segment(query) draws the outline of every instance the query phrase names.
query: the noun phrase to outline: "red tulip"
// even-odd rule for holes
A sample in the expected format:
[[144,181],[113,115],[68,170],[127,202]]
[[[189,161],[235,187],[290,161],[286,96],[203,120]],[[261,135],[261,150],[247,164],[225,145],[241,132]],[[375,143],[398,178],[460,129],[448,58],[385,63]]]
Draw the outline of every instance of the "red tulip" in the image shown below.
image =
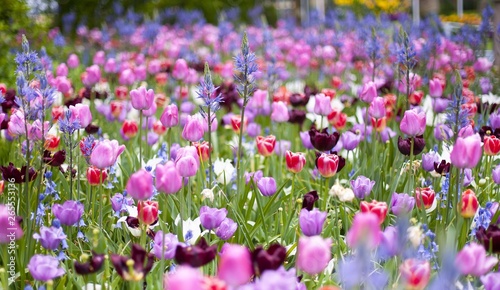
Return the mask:
[[101,184],[107,178],[107,174],[106,170],[100,170],[99,168],[92,166],[87,169],[87,179],[90,185],[95,186]]
[[[231,118],[231,125],[234,132],[239,133],[241,125],[241,116],[237,115],[233,115]],[[243,132],[245,132],[248,124],[248,120],[246,117],[245,120],[243,128]]]
[[417,207],[421,207],[422,205],[427,209],[431,208],[434,202],[435,198],[435,194],[434,190],[428,187],[424,187],[426,188],[416,188],[415,191],[415,195]]
[[406,284],[406,289],[424,289],[428,283],[430,278],[431,272],[430,265],[428,261],[421,260],[415,259],[407,259],[399,267],[402,279]]
[[378,218],[380,224],[382,224],[384,221],[387,215],[388,210],[387,203],[385,202],[381,202],[374,200],[370,201],[372,202],[363,201],[361,202],[360,207],[361,212],[371,212],[375,214]]
[[285,154],[286,161],[286,165],[288,170],[293,173],[297,173],[301,172],[306,162],[306,159],[303,153],[299,152],[298,153],[294,153],[290,151],[286,151],[286,156]]
[[479,204],[474,192],[470,189],[469,189],[462,193],[462,196],[460,208],[460,214],[465,218],[470,218],[474,217],[477,210],[479,206]]
[[158,202],[154,201],[139,201],[137,206],[138,212],[138,217],[141,222],[145,224],[150,225],[154,223],[158,218]]
[[492,155],[497,155],[500,151],[500,139],[499,139],[494,135],[486,135],[484,138],[484,151],[485,155],[494,156]]
[[264,136],[259,136],[256,138],[257,146],[258,151],[262,156],[267,157],[273,154],[274,149],[276,142],[276,137],[272,135],[268,135],[270,136],[262,137]]
[[55,122],[56,121],[63,117],[64,112],[64,108],[61,106],[54,106],[52,109],[52,118]]
[[116,118],[118,118],[121,114],[124,107],[123,103],[120,101],[111,101],[110,104],[111,115],[115,117]]
[[56,151],[59,145],[60,141],[60,137],[56,136],[57,135],[48,134],[45,138],[44,148],[49,151],[53,151],[52,152]]
[[344,128],[346,124],[347,119],[347,115],[341,111],[337,109],[333,109],[333,111],[327,116],[329,123],[333,125],[337,130],[340,130]]
[[125,86],[119,86],[115,88],[115,95],[117,99],[121,100],[125,100],[127,98],[128,94],[128,88]]
[[379,119],[371,118],[371,122],[373,127],[376,131],[380,133],[381,132],[386,128],[386,122],[387,118],[385,117]]
[[134,121],[125,120],[122,126],[122,131],[125,136],[129,138],[133,138],[137,134],[139,129],[137,123]]
[[338,155],[334,154],[330,154],[322,153],[318,158],[316,161],[316,165],[320,174],[324,177],[327,178],[334,176],[336,173],[339,165],[339,161],[340,159]]
[[166,131],[166,127],[160,122],[162,121],[157,120],[153,125],[153,132],[154,132],[159,135],[161,135],[165,133]]
[[196,148],[196,150],[199,156],[201,161],[207,161],[211,152],[210,152],[212,148],[210,148],[209,143],[206,141],[202,141],[204,142],[193,142],[193,146],[197,147]]

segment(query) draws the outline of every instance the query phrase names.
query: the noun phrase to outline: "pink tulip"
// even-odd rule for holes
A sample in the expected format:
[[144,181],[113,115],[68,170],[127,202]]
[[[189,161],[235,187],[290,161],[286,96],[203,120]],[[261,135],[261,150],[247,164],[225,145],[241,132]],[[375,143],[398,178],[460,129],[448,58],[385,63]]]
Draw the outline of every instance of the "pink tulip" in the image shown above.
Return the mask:
[[326,267],[331,258],[331,248],[332,242],[330,238],[325,239],[320,236],[313,236],[311,237],[301,237],[299,240],[298,247],[297,260],[296,264],[297,268],[311,275],[315,275],[321,273]]
[[451,152],[450,157],[451,163],[455,166],[459,168],[474,168],[477,164],[481,158],[482,152],[481,143],[481,139],[478,133],[464,138],[458,137],[454,146]]
[[377,98],[377,87],[375,83],[371,81],[365,83],[359,93],[359,98],[363,101],[367,103],[371,103],[376,96]]
[[195,146],[187,146],[177,150],[176,155],[175,165],[177,170],[181,176],[186,177],[190,177],[196,175],[198,169],[200,164],[199,156]]
[[104,140],[97,144],[92,152],[90,159],[90,164],[95,166],[100,169],[104,169],[111,166],[115,164],[118,157],[125,149],[125,145],[119,145],[118,141],[114,140]]
[[369,107],[368,112],[371,117],[376,119],[380,119],[386,116],[386,111],[385,102],[384,98],[380,97],[375,97],[372,102],[371,102]]
[[415,137],[421,135],[425,132],[426,126],[426,115],[424,111],[419,112],[415,109],[407,110],[404,114],[404,116],[400,124],[400,128],[401,132],[409,136]]
[[91,86],[99,82],[101,77],[101,74],[99,66],[95,65],[92,65],[86,69],[86,73],[83,82],[86,86]]
[[137,200],[146,200],[152,197],[153,193],[153,177],[149,172],[144,169],[140,169],[140,170],[136,172],[130,176],[126,186],[127,193],[132,197]]
[[130,95],[131,99],[132,107],[137,110],[145,110],[149,109],[154,101],[154,91],[151,89],[147,90],[146,88],[142,86],[142,87],[130,91]]
[[79,66],[79,59],[77,55],[75,54],[71,54],[68,58],[67,63],[69,68],[75,68]]
[[372,249],[377,247],[380,242],[382,238],[382,233],[380,227],[379,219],[375,213],[369,212],[358,212],[354,217],[352,225],[347,234],[346,238],[348,246],[353,249],[359,246],[364,245]]
[[179,121],[178,108],[175,104],[172,104],[167,106],[166,105],[165,109],[160,118],[161,123],[167,128],[170,128],[178,125]]
[[478,277],[482,276],[486,274],[498,263],[498,259],[495,257],[488,257],[485,248],[481,245],[473,242],[470,244],[465,246],[457,255],[455,259],[455,264],[459,271],[464,275],[470,275]]
[[57,76],[66,77],[68,74],[68,68],[66,64],[64,63],[60,63],[56,70],[56,74]]
[[164,275],[164,290],[174,290],[197,289],[203,289],[204,285],[204,278],[202,273],[198,270],[189,266],[177,266],[175,272]]
[[243,246],[234,244],[228,244],[223,247],[223,252],[220,257],[218,268],[218,277],[224,281],[230,286],[237,287],[247,283],[253,275],[253,266],[251,254],[247,248]]
[[204,134],[204,130],[203,121],[199,118],[191,116],[190,116],[187,121],[184,127],[182,132],[182,136],[185,140],[193,142],[197,142],[198,141],[202,138]]
[[4,205],[0,205],[0,244],[7,244],[11,242],[15,241],[19,239],[23,236],[23,231],[15,215],[15,208],[8,207]]
[[443,87],[440,79],[434,78],[429,81],[429,93],[431,97],[438,98],[442,96],[443,92]]
[[333,111],[331,104],[331,100],[330,97],[326,96],[322,93],[315,95],[315,100],[314,113],[318,115],[327,116]]
[[272,121],[281,123],[282,122],[287,122],[289,119],[289,115],[287,107],[285,103],[281,101],[277,101],[279,102],[273,102],[272,107],[271,119]]
[[93,63],[96,65],[103,65],[105,62],[105,52],[101,50],[101,51],[96,52],[96,53],[93,58]]
[[156,170],[156,188],[161,192],[168,194],[172,194],[177,192],[181,189],[182,185],[182,178],[177,170],[173,161],[169,161],[164,165],[160,165],[162,164],[157,165]]
[[187,76],[189,72],[189,68],[187,62],[183,59],[177,59],[174,66],[172,73],[172,75],[175,79],[180,80],[182,80],[187,77]]
[[70,106],[69,109],[72,113],[71,117],[71,121],[78,121],[80,125],[80,128],[84,128],[91,124],[92,120],[92,115],[90,109],[88,105],[81,104],[77,104],[74,106]]
[[130,85],[134,84],[135,80],[135,75],[132,69],[128,68],[126,69],[124,69],[120,74],[118,81],[120,85]]

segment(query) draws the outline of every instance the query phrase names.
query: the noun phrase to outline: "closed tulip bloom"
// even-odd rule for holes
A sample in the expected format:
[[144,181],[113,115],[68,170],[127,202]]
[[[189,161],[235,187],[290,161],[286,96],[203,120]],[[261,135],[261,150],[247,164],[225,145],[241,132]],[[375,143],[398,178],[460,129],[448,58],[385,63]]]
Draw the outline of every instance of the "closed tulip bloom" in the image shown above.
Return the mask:
[[83,214],[84,208],[83,204],[79,202],[71,200],[69,200],[61,204],[53,204],[52,208],[52,212],[57,219],[64,225],[71,226],[77,223],[80,219]]
[[483,276],[489,272],[498,263],[498,259],[495,257],[487,257],[487,253],[483,246],[473,242],[464,247],[457,255],[455,259],[455,265],[458,269],[462,275],[471,275],[477,277]]
[[311,237],[301,237],[298,242],[297,259],[296,264],[297,268],[311,275],[315,275],[321,273],[326,267],[331,258],[331,247],[332,243],[331,239],[324,239],[320,236],[315,236]]
[[492,171],[492,178],[495,183],[496,184],[500,184],[500,165],[497,165]]
[[413,138],[413,155],[417,155],[421,153],[425,147],[425,140],[422,135],[419,136],[406,138],[404,139],[400,137],[402,136],[398,136],[398,144],[397,142],[398,150],[403,154],[409,156],[411,153],[411,143]]
[[316,166],[319,172],[323,177],[328,178],[333,176],[336,174],[339,164],[340,159],[338,155],[334,154],[330,154],[322,153],[319,157],[316,162]]
[[331,101],[330,97],[326,96],[322,93],[315,95],[315,99],[314,112],[315,114],[323,116],[328,116],[332,111]]
[[198,270],[189,266],[181,266],[177,267],[175,272],[165,274],[164,283],[164,290],[174,290],[197,289],[204,289],[204,277],[202,273]]
[[272,107],[271,120],[278,123],[287,122],[289,118],[289,115],[287,107],[285,103],[281,101],[277,101],[279,102],[273,102]]
[[492,156],[497,155],[500,151],[500,139],[499,139],[494,135],[488,135],[484,137],[484,151],[485,155]]
[[385,102],[384,98],[380,97],[377,97],[373,99],[373,100],[370,104],[368,111],[370,117],[377,119],[380,119],[386,116],[386,114],[387,110],[385,106]]
[[91,124],[92,120],[92,115],[90,109],[88,105],[81,104],[77,104],[74,106],[70,106],[69,109],[71,112],[71,121],[73,121],[78,120],[80,127],[80,128],[84,128]]
[[265,157],[271,156],[273,152],[276,144],[276,137],[272,135],[271,135],[264,137],[259,135],[256,139],[257,147],[259,154],[260,154]]
[[461,137],[457,138],[456,142],[451,152],[450,157],[451,163],[455,166],[459,168],[474,168],[480,160],[482,154],[481,143],[481,139],[479,134],[475,134],[464,138]]
[[123,135],[124,135],[128,138],[132,138],[136,136],[138,132],[138,128],[139,129],[137,124],[135,121],[127,120],[123,122],[121,130],[122,130]]
[[153,101],[149,109],[145,110],[143,110],[143,115],[146,117],[151,117],[155,115],[157,110],[157,106],[156,102]]
[[485,290],[496,290],[500,289],[500,272],[491,272],[486,275],[479,278],[483,284]]
[[59,260],[55,257],[48,255],[43,255],[37,254],[32,256],[29,263],[27,267],[31,275],[35,280],[42,281],[47,281],[52,280],[65,274],[65,270],[59,266]]
[[286,151],[285,157],[286,161],[286,165],[288,170],[293,173],[297,173],[301,172],[303,168],[306,163],[306,159],[304,154],[300,152],[296,153],[294,153],[290,151]]
[[364,176],[358,176],[355,180],[351,180],[350,183],[353,190],[355,196],[360,199],[364,199],[365,197],[369,195],[372,189],[375,184],[375,181],[372,181],[368,178]]
[[199,167],[199,162],[195,157],[191,155],[190,155],[185,156],[180,158],[177,158],[175,164],[177,170],[180,176],[185,177],[190,177],[195,176]]
[[155,177],[156,183],[156,188],[161,192],[168,194],[172,194],[178,192],[182,187],[182,177],[179,173],[173,161],[168,161],[165,165],[159,164],[157,165],[155,174],[156,178]]
[[277,189],[277,187],[275,179],[271,177],[263,177],[257,182],[257,186],[262,194],[262,195],[267,196],[271,196],[275,194]]
[[131,175],[128,180],[126,187],[127,193],[132,197],[137,200],[145,200],[151,198],[153,194],[153,177],[149,172],[144,169],[140,169],[140,170]]
[[193,142],[193,146],[196,147],[200,160],[204,162],[207,161],[208,161],[210,155],[213,148],[210,148],[210,146],[208,142],[206,141],[202,141],[204,142]]
[[215,229],[220,226],[222,222],[223,222],[227,215],[227,209],[224,208],[220,209],[215,208],[211,208],[207,206],[202,206],[199,213],[200,215],[200,221],[202,226],[206,229],[211,230]]
[[479,204],[474,192],[470,189],[469,189],[462,193],[461,204],[459,209],[460,211],[461,216],[465,218],[470,218],[474,217],[477,210],[479,206]]
[[379,219],[374,213],[368,212],[365,213],[361,212],[355,215],[352,225],[348,232],[346,238],[347,244],[352,250],[364,244],[367,248],[373,249],[377,247],[381,241],[382,237],[382,233],[380,227]]
[[359,144],[362,138],[360,134],[357,134],[351,131],[345,131],[340,137],[342,144],[343,149],[347,150],[348,151],[354,150]]
[[361,212],[366,213],[370,212],[376,215],[380,224],[382,224],[384,221],[387,215],[388,209],[387,203],[385,202],[381,202],[374,200],[370,201],[372,202],[362,201],[360,204],[360,210]]
[[118,141],[114,140],[103,140],[95,146],[90,157],[90,164],[96,166],[97,168],[104,169],[111,166],[115,164],[118,157],[125,149],[125,145],[119,145]]
[[79,59],[77,55],[75,54],[71,54],[68,58],[67,63],[69,68],[75,68],[79,66]]
[[406,286],[406,289],[413,289],[417,290],[424,289],[428,283],[431,275],[431,270],[429,262],[427,261],[415,259],[407,259],[401,264],[399,268],[402,280],[403,280]]
[[141,200],[140,202],[139,200],[137,207],[138,213],[138,217],[141,222],[147,225],[150,225],[157,221],[158,217],[158,202],[154,201],[149,201],[151,200],[145,201]]
[[87,68],[86,67],[85,76],[83,80],[84,85],[88,86],[92,86],[100,81],[101,75],[100,69],[98,65],[93,65]]
[[359,97],[363,102],[367,103],[371,103],[377,95],[377,87],[375,83],[371,81],[367,82],[369,83],[365,83],[359,93]]
[[151,89],[147,90],[146,88],[142,86],[142,87],[130,91],[131,103],[133,108],[137,110],[147,110],[151,107],[153,102],[154,102],[154,91]]
[[426,188],[415,188],[415,196],[417,207],[421,208],[423,205],[425,209],[428,209],[432,207],[435,200],[435,192],[432,188],[428,187],[424,187]]
[[415,203],[415,198],[410,196],[409,195],[405,193],[401,194],[394,192],[391,198],[391,211],[397,216],[410,213],[414,207]]
[[32,236],[35,240],[40,241],[40,244],[46,249],[51,250],[55,250],[58,248],[62,241],[66,239],[66,236],[63,231],[62,227],[55,227],[53,226],[49,228],[49,227],[42,226],[40,229],[40,233],[36,233]]
[[236,287],[240,286],[249,282],[254,273],[253,270],[253,265],[251,255],[248,249],[241,245],[232,244],[228,244],[224,246],[223,252],[220,256],[218,267],[218,271],[217,276],[228,284],[229,286]]
[[316,208],[310,211],[305,208],[301,210],[299,217],[299,224],[303,234],[306,236],[311,236],[320,235],[322,231],[324,222],[325,222],[328,213],[320,211]]
[[204,131],[203,121],[199,118],[190,116],[187,121],[187,122],[184,127],[182,132],[182,136],[185,140],[193,142],[198,142],[202,137],[203,139]]
[[414,109],[412,110],[407,110],[404,114],[404,116],[400,124],[400,128],[401,132],[409,136],[413,137],[424,134],[426,127],[426,115],[424,111],[419,112]]
[[172,76],[176,79],[182,81],[187,77],[189,72],[189,68],[187,62],[183,59],[177,59],[174,66],[172,73]]
[[179,123],[178,107],[174,104],[173,104],[166,106],[160,118],[161,123],[167,128],[170,128],[178,125]]
[[90,166],[87,170],[86,174],[87,178],[87,182],[88,181],[90,185],[95,186],[103,183],[103,181],[107,179],[107,174],[106,170],[102,170],[94,166]]
[[334,132],[330,135],[327,131],[327,127],[319,131],[317,129],[313,128],[309,131],[310,142],[314,147],[315,148],[320,151],[329,151],[336,146],[337,143],[340,138],[340,134],[338,132]]
[[429,95],[434,98],[438,98],[442,96],[443,94],[443,86],[440,79],[436,78],[429,80]]
[[441,161],[440,157],[436,152],[432,151],[431,152],[423,154],[422,155],[422,167],[425,171],[430,172],[434,171],[434,163],[438,163]]
[[311,142],[311,138],[309,132],[310,131],[303,131],[305,132],[300,132],[300,137],[303,145],[305,149],[314,149],[314,147]]
[[227,240],[231,238],[237,230],[238,226],[236,222],[229,218],[225,218],[219,226],[216,231],[216,235],[222,240]]
[[437,124],[434,129],[434,136],[437,140],[442,141],[449,140],[454,134],[452,130],[448,125],[442,124]]

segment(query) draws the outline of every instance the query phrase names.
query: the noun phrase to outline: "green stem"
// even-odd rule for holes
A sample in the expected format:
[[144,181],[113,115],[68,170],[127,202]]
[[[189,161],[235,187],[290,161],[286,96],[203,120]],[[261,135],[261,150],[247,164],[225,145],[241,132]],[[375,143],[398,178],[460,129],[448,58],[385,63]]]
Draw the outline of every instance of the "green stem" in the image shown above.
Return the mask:
[[207,113],[208,133],[208,147],[209,145],[208,152],[209,163],[208,168],[208,174],[209,176],[208,183],[207,187],[210,188],[212,184],[212,157],[211,150],[212,146],[211,137],[211,126],[212,120],[211,113],[211,109],[210,105],[208,106],[207,107]]
[[139,140],[138,138],[139,146],[139,167],[138,169],[142,168],[142,126],[143,112],[144,111],[140,110],[139,131]]

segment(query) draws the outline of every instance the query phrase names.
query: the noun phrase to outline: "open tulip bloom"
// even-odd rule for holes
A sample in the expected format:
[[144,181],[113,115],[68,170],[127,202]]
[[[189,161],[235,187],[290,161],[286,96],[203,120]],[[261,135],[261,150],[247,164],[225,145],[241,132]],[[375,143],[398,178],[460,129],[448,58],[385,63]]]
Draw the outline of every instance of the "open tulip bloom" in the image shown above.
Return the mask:
[[500,28],[492,7],[470,1],[468,8],[485,8],[480,14],[466,19],[420,15],[409,16],[408,1],[333,1],[335,10],[323,9],[321,0],[311,11],[303,0],[292,8],[302,21],[268,15],[285,15],[276,0],[260,7],[234,6],[220,0],[216,15],[198,5],[161,8],[153,1],[136,12],[128,0],[99,7],[99,18],[82,8],[86,1],[60,1],[56,14],[25,14],[24,0],[0,6],[0,24],[13,28],[2,30],[0,89],[0,261],[0,289],[319,289],[500,289],[499,261],[500,245],[500,86],[490,44],[498,45]]

